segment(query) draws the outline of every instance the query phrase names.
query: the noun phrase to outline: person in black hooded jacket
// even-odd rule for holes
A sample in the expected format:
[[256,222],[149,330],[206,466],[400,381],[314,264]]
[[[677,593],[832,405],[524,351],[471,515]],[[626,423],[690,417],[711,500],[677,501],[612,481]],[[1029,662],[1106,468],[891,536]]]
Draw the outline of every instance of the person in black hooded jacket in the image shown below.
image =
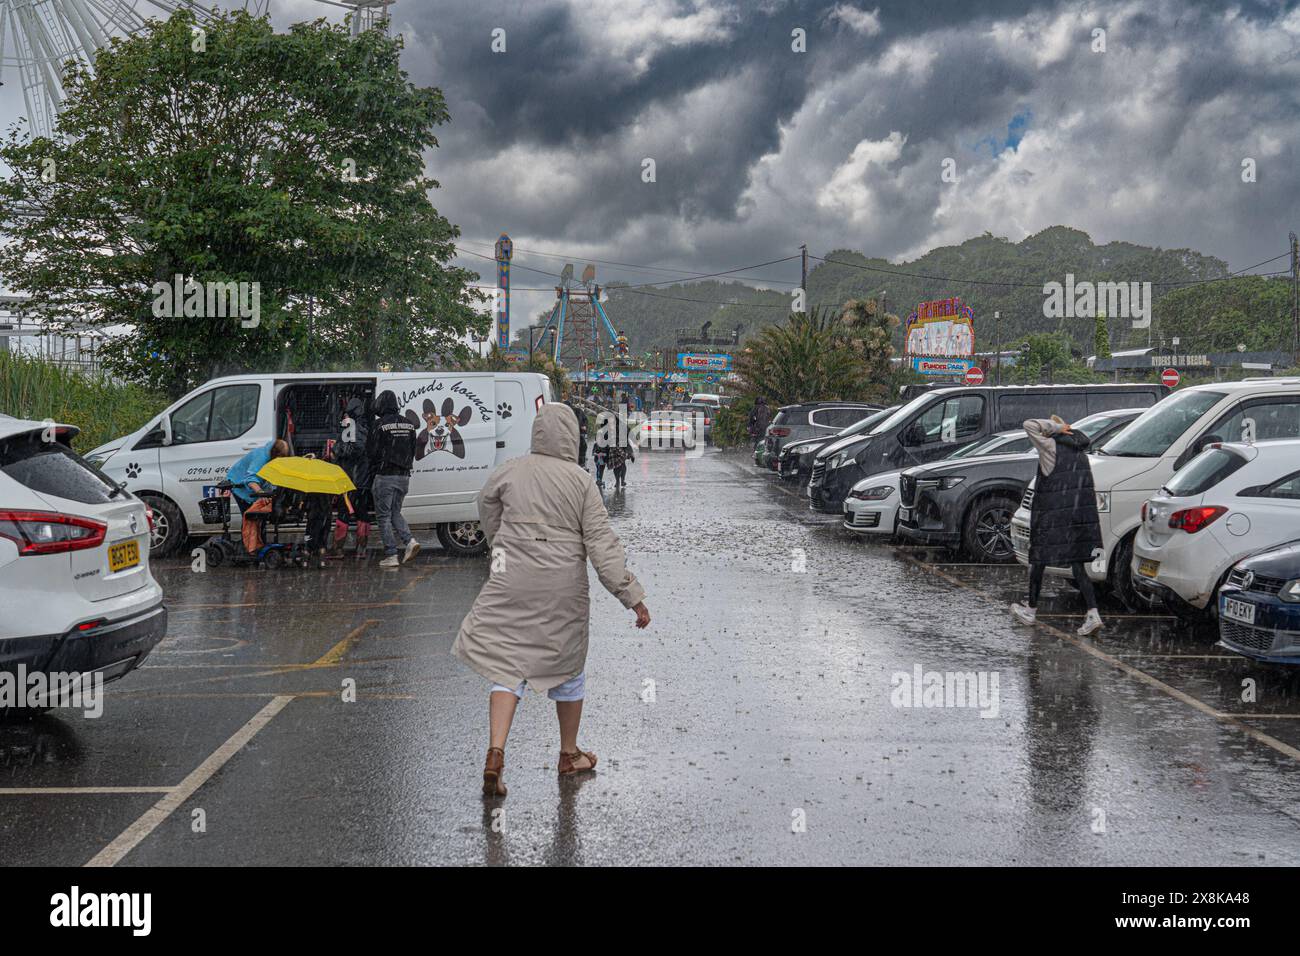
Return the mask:
[[1039,453],[1039,464],[1031,510],[1028,601],[1012,606],[1013,615],[1022,623],[1032,625],[1036,619],[1036,608],[1046,566],[1068,566],[1088,608],[1085,620],[1077,633],[1084,637],[1102,627],[1093,586],[1084,564],[1094,559],[1102,545],[1094,484],[1088,457],[1089,439],[1058,417],[1048,420],[1027,420],[1022,425]]
[[[381,567],[394,567],[413,558],[420,549],[401,513],[402,503],[409,489],[409,481],[416,448],[416,423],[399,413],[398,401],[392,391],[386,390],[378,395],[375,405],[377,416],[368,438],[368,456],[373,477],[371,483],[375,512],[386,555],[380,562]],[[402,557],[398,558],[399,544],[405,549]]]

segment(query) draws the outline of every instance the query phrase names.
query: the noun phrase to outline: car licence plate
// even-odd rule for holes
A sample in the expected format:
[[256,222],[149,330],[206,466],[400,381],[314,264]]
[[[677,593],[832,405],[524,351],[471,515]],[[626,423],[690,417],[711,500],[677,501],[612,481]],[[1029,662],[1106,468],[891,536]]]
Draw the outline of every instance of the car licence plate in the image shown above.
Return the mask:
[[1231,598],[1225,598],[1224,617],[1241,623],[1254,625],[1255,605],[1247,602]]
[[910,522],[912,515],[912,508],[908,507],[899,507],[898,516],[899,523],[906,523]]
[[1160,562],[1152,559],[1139,559],[1137,570],[1139,574],[1148,578],[1157,578]]
[[136,540],[128,540],[109,546],[109,567],[111,573],[138,565],[140,558],[139,546]]

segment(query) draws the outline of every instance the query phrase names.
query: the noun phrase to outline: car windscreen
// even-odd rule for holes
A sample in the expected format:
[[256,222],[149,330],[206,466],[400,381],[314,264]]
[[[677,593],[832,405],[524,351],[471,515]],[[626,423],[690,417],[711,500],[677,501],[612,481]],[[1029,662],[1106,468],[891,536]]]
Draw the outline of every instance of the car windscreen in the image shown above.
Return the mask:
[[962,447],[948,456],[948,460],[975,457],[991,453],[996,449],[1007,444],[1012,436],[998,434],[968,446]]
[[1108,456],[1156,458],[1163,456],[1172,444],[1211,408],[1224,397],[1224,393],[1208,390],[1189,390],[1168,397],[1144,413],[1102,447],[1101,453]]
[[935,401],[942,401],[941,397],[937,400],[934,392],[927,392],[900,407],[871,430],[870,434],[874,436],[887,432],[899,426],[910,419],[916,412]]
[[1071,429],[1080,432],[1090,439],[1109,430],[1116,421],[1123,420],[1126,416],[1115,416],[1102,413],[1088,416],[1071,425]]
[[871,413],[866,417],[843,429],[836,433],[834,437],[846,437],[867,432],[891,413],[892,409],[886,409]]
[[87,504],[100,504],[108,502],[119,493],[115,485],[60,442],[42,442],[39,431],[16,436],[0,441],[0,472],[35,492]]
[[1225,479],[1245,464],[1246,460],[1240,455],[1223,448],[1211,448],[1199,454],[1166,483],[1165,489],[1171,496],[1182,497],[1201,495]]

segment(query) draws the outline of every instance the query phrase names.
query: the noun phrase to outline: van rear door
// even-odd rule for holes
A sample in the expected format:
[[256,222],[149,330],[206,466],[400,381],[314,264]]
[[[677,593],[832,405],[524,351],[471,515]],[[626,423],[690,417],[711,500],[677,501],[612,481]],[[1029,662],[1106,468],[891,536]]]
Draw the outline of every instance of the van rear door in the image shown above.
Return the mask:
[[[417,427],[415,458],[405,507],[424,509],[433,506],[473,503],[496,461],[497,427],[497,401],[494,375],[489,374],[430,373],[426,376],[380,376],[378,391],[391,390],[397,398],[400,412]],[[412,515],[416,521],[448,520],[441,515]]]

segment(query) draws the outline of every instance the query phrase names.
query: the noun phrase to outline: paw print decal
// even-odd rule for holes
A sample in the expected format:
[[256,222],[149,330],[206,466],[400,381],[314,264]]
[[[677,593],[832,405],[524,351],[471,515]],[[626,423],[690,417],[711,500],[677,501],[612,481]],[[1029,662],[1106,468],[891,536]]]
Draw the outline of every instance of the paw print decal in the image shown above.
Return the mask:
[[511,405],[505,402],[500,402],[497,407],[497,413],[500,418],[505,419],[512,416],[512,409]]
[[128,463],[125,470],[126,477],[133,479],[139,476],[141,469],[140,465],[137,463]]

